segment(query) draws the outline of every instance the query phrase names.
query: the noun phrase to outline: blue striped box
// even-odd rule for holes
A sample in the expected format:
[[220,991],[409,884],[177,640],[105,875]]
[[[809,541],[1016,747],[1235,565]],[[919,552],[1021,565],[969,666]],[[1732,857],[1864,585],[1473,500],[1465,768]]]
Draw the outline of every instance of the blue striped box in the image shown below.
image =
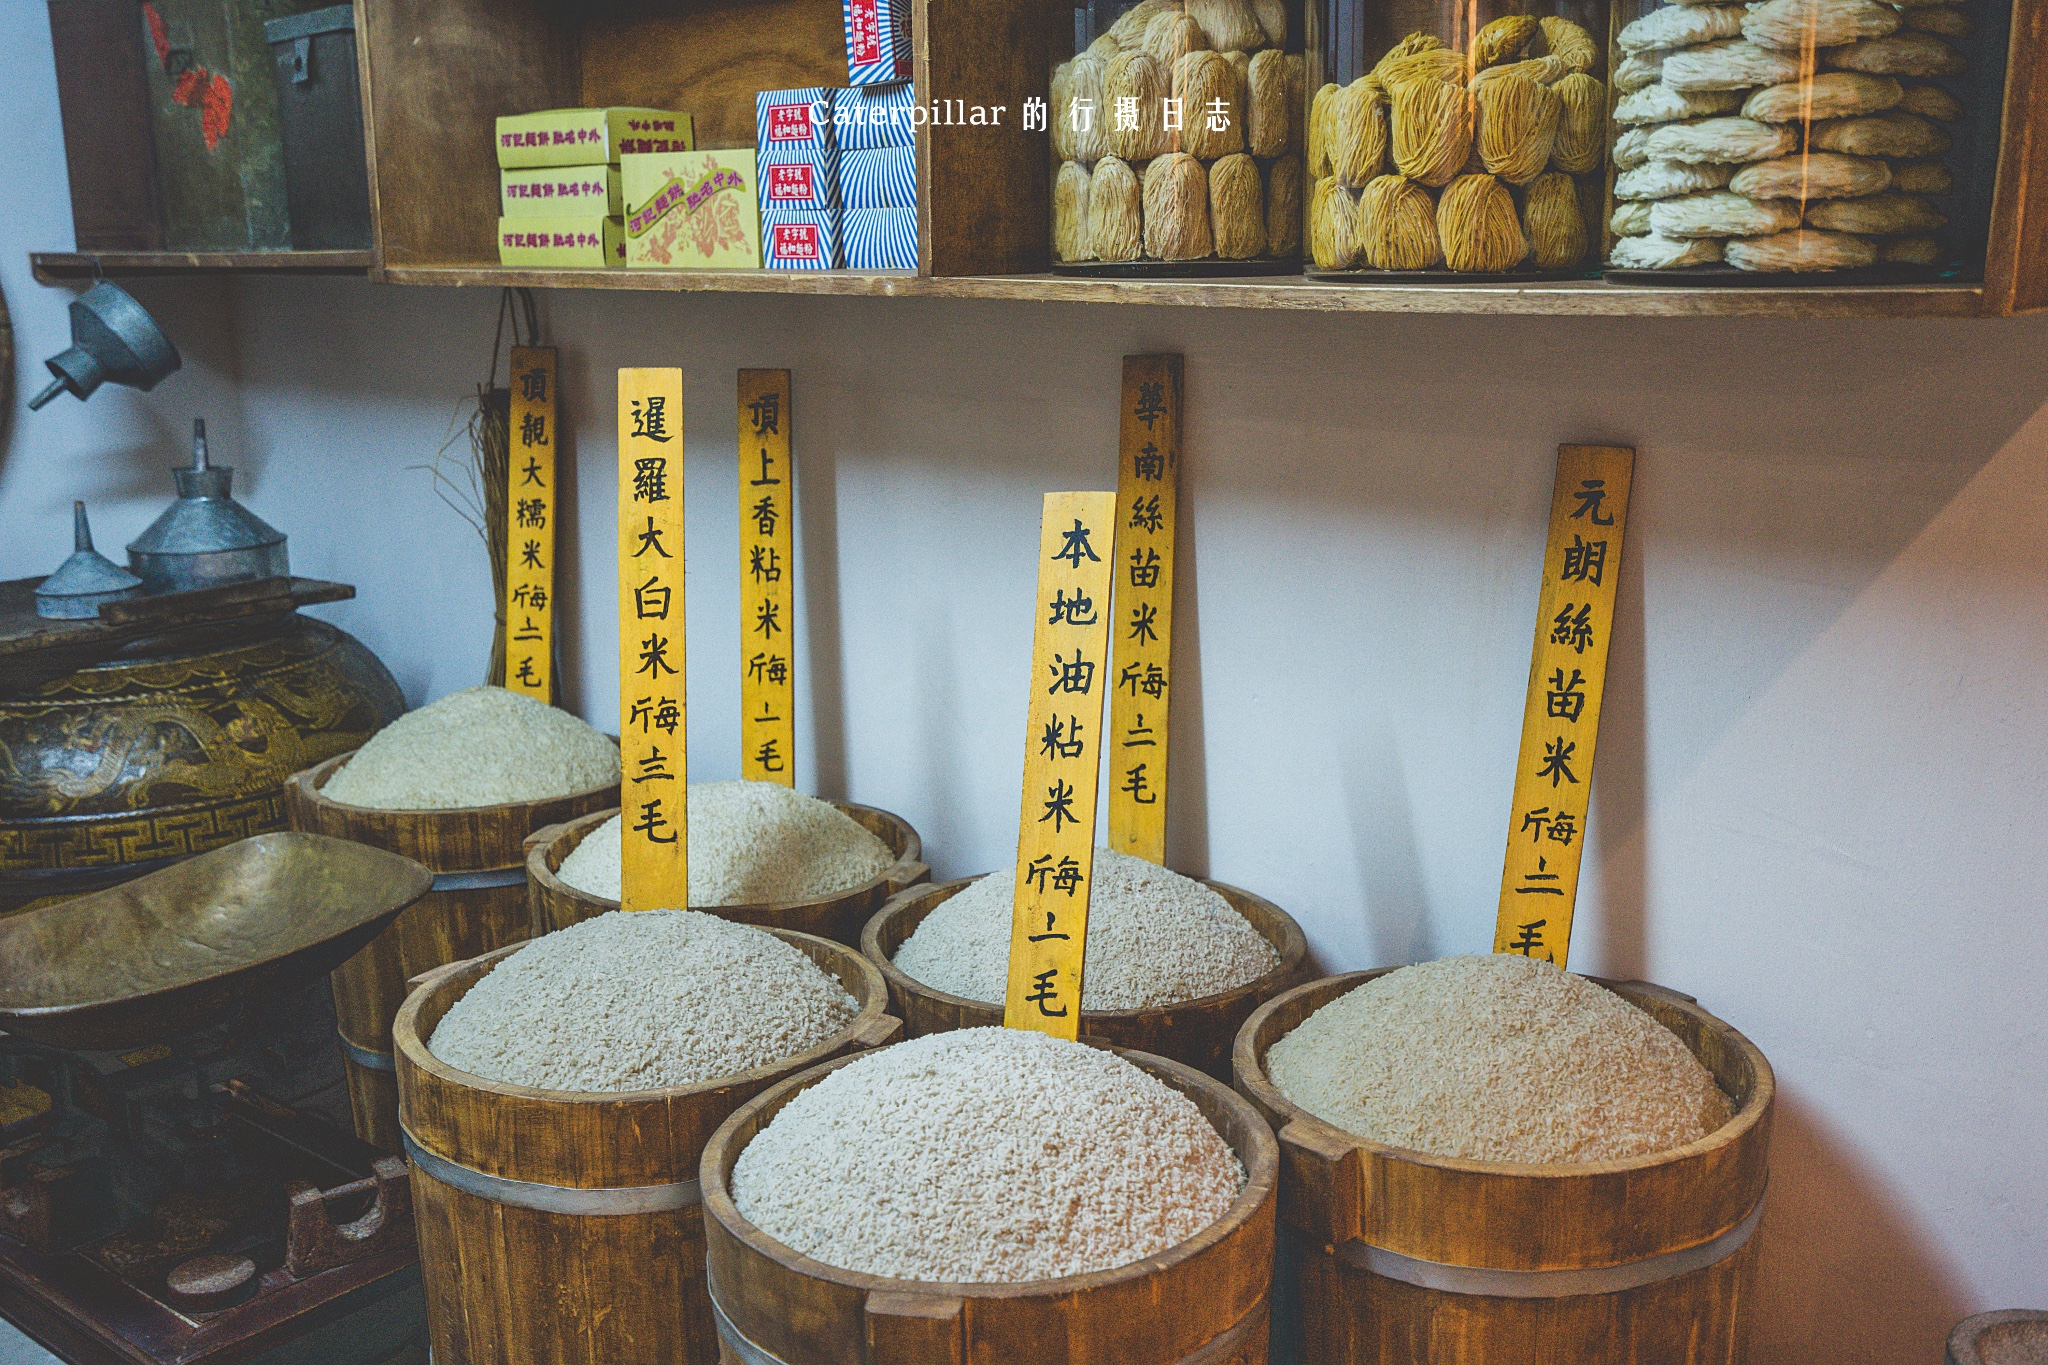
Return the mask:
[[835,88],[812,87],[761,92],[757,93],[757,152],[765,155],[771,152],[806,152],[817,154],[836,147],[833,119]]
[[773,270],[825,270],[838,268],[840,246],[839,219],[836,214],[763,210],[762,219],[762,251],[765,268]]
[[887,147],[844,152],[841,157],[839,182],[842,203],[846,208],[879,209],[916,208],[916,154],[913,147]]
[[854,269],[916,269],[918,262],[917,211],[913,208],[846,209],[841,217],[847,267]]
[[839,93],[834,106],[834,121],[837,140],[842,152],[887,147],[911,147],[915,141],[915,125],[912,120],[913,86],[906,83],[844,90]]
[[850,85],[858,86],[883,84],[912,78],[910,0],[842,0]]
[[841,204],[839,158],[828,153],[823,155],[789,151],[759,153],[758,167],[760,207],[762,211],[837,213]]

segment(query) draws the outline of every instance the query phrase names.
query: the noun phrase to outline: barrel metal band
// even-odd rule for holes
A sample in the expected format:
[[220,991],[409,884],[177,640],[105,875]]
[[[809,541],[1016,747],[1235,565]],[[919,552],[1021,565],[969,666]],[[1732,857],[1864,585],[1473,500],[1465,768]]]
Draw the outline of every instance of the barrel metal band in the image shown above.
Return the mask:
[[[1213,1365],[1224,1360],[1257,1332],[1267,1330],[1269,1315],[1255,1310],[1172,1365]],[[742,1365],[790,1365],[786,1361],[762,1348],[738,1330],[713,1294],[710,1299],[719,1336]]]
[[496,888],[524,884],[527,875],[525,865],[511,867],[473,871],[460,871],[435,874],[430,890],[434,892],[442,892]]
[[1582,1269],[1532,1270],[1473,1267],[1417,1259],[1361,1242],[1346,1242],[1337,1249],[1340,1258],[1375,1275],[1435,1291],[1490,1297],[1546,1299],[1619,1293],[1677,1277],[1715,1264],[1741,1250],[1756,1229],[1764,1209],[1762,1195],[1744,1219],[1718,1236],[1697,1245],[1615,1265]]
[[420,1146],[409,1131],[400,1130],[405,1153],[414,1166],[444,1185],[495,1203],[572,1216],[621,1216],[672,1211],[692,1207],[701,1202],[701,1188],[698,1180],[638,1186],[603,1188],[582,1188],[523,1181],[486,1173],[451,1161]]
[[396,1066],[394,1053],[374,1051],[357,1046],[344,1036],[337,1035],[347,1057],[363,1068],[395,1073]]

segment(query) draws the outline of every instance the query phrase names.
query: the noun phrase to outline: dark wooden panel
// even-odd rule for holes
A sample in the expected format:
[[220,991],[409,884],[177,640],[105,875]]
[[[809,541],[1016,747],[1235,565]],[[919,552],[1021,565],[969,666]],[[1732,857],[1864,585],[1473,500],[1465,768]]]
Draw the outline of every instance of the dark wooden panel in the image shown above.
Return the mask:
[[1997,178],[1985,271],[1985,306],[1987,312],[2008,313],[2048,309],[2048,134],[2040,125],[2048,107],[2048,4],[2041,0],[2014,0],[2011,40]]
[[499,115],[575,105],[578,99],[574,42],[533,0],[359,0],[359,56],[364,67],[366,123],[372,137],[371,190],[383,261],[389,265],[495,262],[499,194],[494,142],[495,120]]
[[80,251],[151,251],[164,247],[164,221],[150,116],[140,11],[133,0],[50,0],[49,13],[77,246]]
[[585,24],[581,40],[581,103],[591,106],[638,105],[692,113],[698,147],[753,148],[756,144],[755,95],[762,90],[846,85],[847,73],[842,13],[838,0],[705,0],[686,9],[601,16]]
[[1047,96],[1051,13],[1033,0],[916,0],[914,8],[915,80],[920,102],[940,111],[934,119],[954,117],[978,105],[1003,106],[1001,125],[931,126],[919,131],[920,273],[945,277],[1045,270],[1050,258],[1049,158],[1046,133],[1021,131],[1024,101]]

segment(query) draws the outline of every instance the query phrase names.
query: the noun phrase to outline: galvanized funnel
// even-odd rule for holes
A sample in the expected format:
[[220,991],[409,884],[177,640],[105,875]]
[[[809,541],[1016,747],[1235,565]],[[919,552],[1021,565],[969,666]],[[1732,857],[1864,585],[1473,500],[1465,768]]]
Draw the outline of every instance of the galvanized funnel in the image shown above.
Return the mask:
[[38,410],[66,389],[84,401],[106,380],[146,391],[183,364],[177,350],[149,314],[135,299],[111,282],[101,281],[70,304],[73,345],[45,362],[55,377],[49,386],[29,402],[29,409]]
[[95,551],[83,501],[74,501],[74,553],[35,589],[37,615],[49,619],[96,619],[100,603],[136,596],[143,581]]

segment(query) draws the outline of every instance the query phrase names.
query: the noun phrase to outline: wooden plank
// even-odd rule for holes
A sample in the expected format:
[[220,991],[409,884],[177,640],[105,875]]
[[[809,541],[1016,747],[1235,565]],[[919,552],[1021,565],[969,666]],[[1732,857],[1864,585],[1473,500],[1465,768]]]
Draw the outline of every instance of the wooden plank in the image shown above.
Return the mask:
[[2048,308],[2048,134],[2039,127],[2048,99],[2048,0],[2014,0],[2001,140],[1985,270],[1985,309],[1998,315]]
[[1107,688],[1111,569],[1116,557],[1116,501],[1113,493],[1075,492],[1044,495],[1026,741],[1004,1024],[1074,1040],[1078,1035],[1102,741],[1103,695]]
[[1588,814],[1598,728],[1622,562],[1634,453],[1629,447],[1560,446],[1557,463],[1493,951],[1544,957],[1562,967],[1566,965]]
[[789,370],[742,369],[737,384],[741,629],[741,774],[744,779],[794,786],[793,512],[792,403]]
[[509,269],[490,264],[385,268],[387,282],[417,285],[991,299],[1019,301],[1380,313],[1551,316],[1862,318],[1983,317],[1985,291],[1976,285],[1940,284],[1908,286],[1757,288],[1652,288],[1581,281],[1522,286],[1338,284],[1292,277],[1222,280],[1113,280],[1030,274],[931,278],[898,271],[832,272]]
[[506,600],[504,605],[507,648],[506,687],[548,704],[553,701],[553,636],[556,499],[557,355],[554,348],[513,347],[510,362],[510,454],[506,500]]
[[1052,7],[1009,0],[914,0],[914,76],[918,101],[946,116],[978,106],[1003,106],[1001,125],[922,125],[918,131],[918,198],[921,273],[930,277],[1043,270],[1050,261],[1050,181],[1048,135],[1021,129],[1025,101],[1048,95],[1050,27],[1058,20]]
[[1164,866],[1167,805],[1174,554],[1183,392],[1183,358],[1178,355],[1124,356],[1120,402],[1117,561],[1113,568],[1115,594],[1110,736],[1108,746],[1111,767],[1108,847]]
[[164,213],[157,172],[141,14],[129,0],[53,0],[48,11],[76,242],[80,250],[160,250],[165,236]]
[[618,576],[623,840],[621,908],[629,911],[688,907],[684,529],[684,414],[682,370],[671,368],[629,368],[618,371]]
[[839,0],[694,0],[686,7],[627,7],[615,16],[591,6],[580,27],[580,105],[636,105],[692,113],[697,146],[707,148],[753,148],[756,144],[756,93],[763,90],[847,85],[843,16]]
[[34,276],[40,284],[69,279],[89,279],[97,275],[161,275],[242,273],[364,275],[377,263],[375,252],[355,250],[301,251],[205,253],[158,251],[32,253],[30,259]]

